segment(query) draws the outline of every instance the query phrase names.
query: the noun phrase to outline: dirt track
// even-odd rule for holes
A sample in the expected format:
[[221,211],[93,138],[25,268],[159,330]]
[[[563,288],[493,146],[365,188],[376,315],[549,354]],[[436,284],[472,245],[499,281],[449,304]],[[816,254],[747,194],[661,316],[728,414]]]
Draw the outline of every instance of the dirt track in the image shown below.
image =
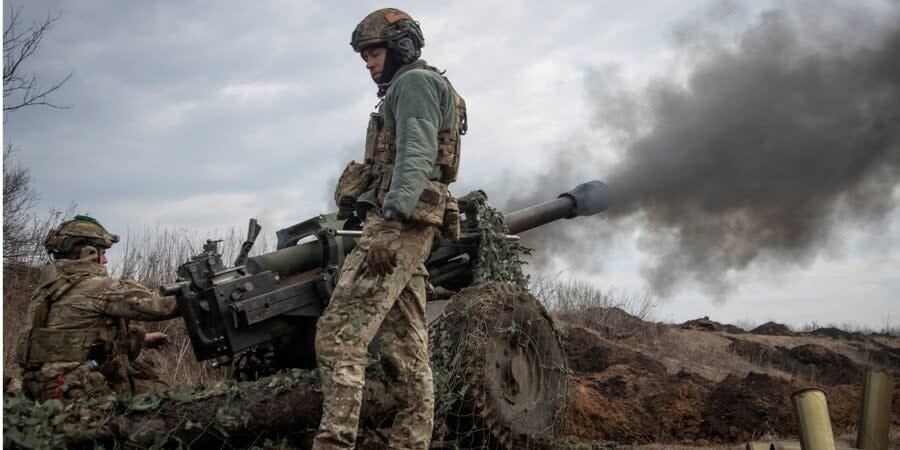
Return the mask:
[[[677,325],[650,324],[628,316],[630,333],[623,334],[608,322],[603,327],[591,322],[588,315],[562,316],[558,318],[571,369],[572,405],[569,433],[580,442],[611,441],[625,444],[664,443],[702,446],[745,442],[767,436],[796,437],[797,429],[790,406],[790,396],[796,390],[807,387],[818,387],[826,390],[835,434],[847,436],[854,433],[858,417],[864,369],[872,367],[900,375],[900,338],[852,333],[834,329],[821,329],[808,333],[795,333],[783,325],[767,324],[748,332],[703,318]],[[900,416],[900,396],[895,392],[892,412],[893,444],[897,445]]]

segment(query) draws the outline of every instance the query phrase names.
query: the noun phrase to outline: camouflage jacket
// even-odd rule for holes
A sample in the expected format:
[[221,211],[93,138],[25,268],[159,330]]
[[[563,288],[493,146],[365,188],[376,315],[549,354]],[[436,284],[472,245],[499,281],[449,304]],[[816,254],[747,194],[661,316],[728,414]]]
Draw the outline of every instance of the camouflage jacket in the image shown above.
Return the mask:
[[409,216],[415,207],[429,179],[440,178],[435,172],[435,163],[438,157],[438,132],[453,128],[457,121],[457,111],[454,92],[446,79],[436,70],[430,67],[421,59],[399,69],[389,84],[381,85],[386,91],[381,108],[385,128],[391,133],[395,143],[395,151],[393,176],[381,206],[394,208],[405,216]]
[[102,265],[89,258],[74,260],[58,260],[44,267],[41,273],[38,288],[32,295],[29,311],[33,321],[27,327],[20,342],[18,360],[26,371],[36,369],[45,363],[83,362],[87,359],[88,347],[100,341],[102,359],[118,359],[120,365],[137,357],[143,345],[144,331],[129,324],[131,320],[159,321],[178,316],[175,298],[163,297],[137,282],[110,278]]

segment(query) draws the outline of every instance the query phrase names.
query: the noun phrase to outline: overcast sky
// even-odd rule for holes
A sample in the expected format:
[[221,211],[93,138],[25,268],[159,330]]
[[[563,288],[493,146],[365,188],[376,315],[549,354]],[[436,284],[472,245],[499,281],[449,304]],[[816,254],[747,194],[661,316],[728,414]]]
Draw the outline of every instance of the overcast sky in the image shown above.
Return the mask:
[[[378,100],[361,60],[348,46],[351,30],[370,11],[385,5],[372,2],[263,1],[255,2],[198,2],[34,1],[23,2],[25,21],[38,20],[51,11],[62,15],[26,68],[48,82],[74,74],[53,100],[71,109],[27,109],[4,117],[4,143],[14,144],[19,162],[31,169],[33,186],[41,195],[38,213],[75,204],[119,234],[138,234],[149,227],[194,230],[203,237],[236,226],[243,229],[249,216],[261,219],[267,234],[331,208],[332,183],[347,160],[361,156],[367,118]],[[622,150],[604,128],[597,128],[595,87],[615,82],[638,90],[662,80],[675,84],[689,76],[695,61],[684,50],[684,28],[711,21],[720,39],[736,38],[757,24],[765,11],[813,8],[823,16],[857,2],[596,1],[512,1],[481,0],[448,2],[394,2],[420,22],[427,41],[422,57],[445,72],[469,104],[469,134],[464,138],[461,177],[452,189],[459,195],[481,187],[502,206],[517,194],[547,188],[546,199],[556,198],[560,186],[571,186],[591,178],[607,179]],[[894,207],[900,195],[894,184],[891,211],[876,220],[840,228],[818,250],[799,261],[761,261],[733,272],[733,288],[725,295],[712,296],[697,280],[683,280],[662,302],[659,318],[678,321],[704,316],[723,322],[854,323],[876,328],[900,322],[900,215]],[[637,219],[632,229],[594,240],[608,231],[600,218],[580,221],[578,262],[566,262],[565,252],[531,267],[535,273],[588,282],[629,296],[649,290],[642,271],[656,256],[640,244],[648,232]],[[579,148],[590,154],[591,167],[576,167],[547,184],[540,183],[565,149]],[[855,7],[872,16],[897,17],[890,1],[875,1]],[[841,15],[835,14],[835,29],[841,29]]]

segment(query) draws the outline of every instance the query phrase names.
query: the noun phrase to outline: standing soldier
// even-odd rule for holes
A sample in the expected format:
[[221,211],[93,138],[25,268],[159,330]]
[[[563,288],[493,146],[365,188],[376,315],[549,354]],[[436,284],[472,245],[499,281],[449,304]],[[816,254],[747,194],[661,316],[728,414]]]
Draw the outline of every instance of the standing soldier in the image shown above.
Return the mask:
[[167,336],[163,333],[146,333],[129,324],[130,320],[160,321],[178,316],[174,297],[161,297],[138,282],[110,279],[104,266],[107,262],[106,250],[119,240],[118,236],[108,233],[93,217],[77,216],[50,231],[43,244],[55,260],[41,270],[38,288],[32,296],[30,307],[32,322],[21,337],[17,351],[17,360],[23,370],[23,387],[26,394],[38,400],[93,397],[115,393],[137,393],[163,390],[167,387],[148,364],[135,360],[142,348],[156,348],[166,344]]
[[424,265],[439,230],[452,239],[459,234],[458,207],[448,191],[448,184],[456,180],[459,163],[459,138],[465,131],[465,104],[442,73],[419,59],[424,40],[419,24],[403,11],[391,8],[374,11],[362,20],[352,34],[351,46],[364,60],[382,100],[368,124],[364,164],[349,163],[338,183],[334,199],[344,217],[355,212],[365,219],[359,244],[345,260],[340,278],[328,306],[317,325],[316,348],[324,398],[322,419],[313,449],[353,449],[356,439],[369,344],[380,327],[380,354],[394,394],[401,403],[389,436],[389,448],[427,449],[433,428],[433,387],[427,347],[427,330],[424,313],[427,270]]

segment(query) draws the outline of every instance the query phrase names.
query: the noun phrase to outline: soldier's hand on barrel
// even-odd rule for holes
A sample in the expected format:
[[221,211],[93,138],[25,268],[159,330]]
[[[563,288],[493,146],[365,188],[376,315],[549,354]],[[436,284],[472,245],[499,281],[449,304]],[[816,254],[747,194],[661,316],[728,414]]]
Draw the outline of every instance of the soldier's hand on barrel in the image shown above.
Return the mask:
[[144,338],[144,347],[150,349],[162,348],[168,344],[168,338],[167,334],[160,332],[152,332],[146,334]]

